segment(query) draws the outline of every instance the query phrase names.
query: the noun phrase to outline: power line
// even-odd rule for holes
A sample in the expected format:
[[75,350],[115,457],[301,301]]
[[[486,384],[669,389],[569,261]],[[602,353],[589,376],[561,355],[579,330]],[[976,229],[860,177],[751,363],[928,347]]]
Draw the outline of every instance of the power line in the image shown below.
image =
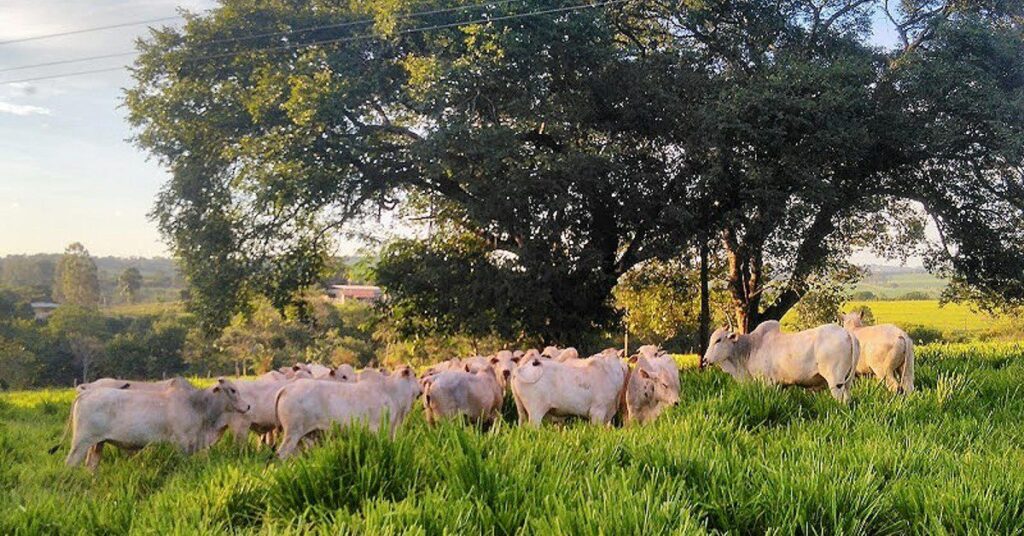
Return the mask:
[[0,41],[0,45],[4,45],[67,36],[101,31],[105,30],[136,26],[180,19],[180,15],[138,21],[128,22],[110,25],[73,30],[62,32],[40,35],[3,41]]
[[[348,22],[314,26],[285,31],[269,32],[244,36],[216,39],[204,42],[203,45],[209,45],[241,41],[266,37],[275,37],[328,29],[337,29],[374,23],[375,19],[364,19]],[[12,67],[0,68],[0,72],[7,72],[53,66],[88,62],[98,60],[132,56],[136,55],[137,51],[114,53],[16,66]],[[490,2],[404,14],[396,17],[398,20],[416,17],[455,12],[481,8],[496,7],[522,0],[500,0]]]
[[[515,19],[594,8],[623,3],[629,0],[606,0],[602,2],[579,4],[575,5],[501,16],[419,27],[397,31],[395,35],[405,35],[434,30]],[[214,54],[192,58],[190,61],[195,61],[235,56],[245,52],[271,52],[324,45],[338,44],[382,37],[378,35],[368,34],[362,35],[314,41],[276,47],[270,47],[227,53]],[[30,82],[75,76],[122,70],[124,66],[88,70],[12,80],[0,81],[0,85]]]

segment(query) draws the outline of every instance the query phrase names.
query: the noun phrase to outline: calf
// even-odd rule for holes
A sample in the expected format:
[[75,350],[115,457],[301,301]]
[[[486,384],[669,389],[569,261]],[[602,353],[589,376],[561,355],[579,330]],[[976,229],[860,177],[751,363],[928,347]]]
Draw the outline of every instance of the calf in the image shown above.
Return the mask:
[[637,423],[642,424],[655,420],[665,408],[679,404],[679,377],[678,368],[674,361],[668,356],[649,358],[641,355],[636,358],[636,366],[630,373],[625,392],[624,400],[626,412],[625,417],[625,424]]

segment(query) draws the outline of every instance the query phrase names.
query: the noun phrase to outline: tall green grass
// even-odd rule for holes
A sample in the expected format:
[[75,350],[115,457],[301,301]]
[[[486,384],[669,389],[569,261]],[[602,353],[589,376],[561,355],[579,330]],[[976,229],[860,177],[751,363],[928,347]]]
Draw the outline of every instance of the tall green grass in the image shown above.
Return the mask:
[[894,396],[870,381],[857,382],[852,407],[840,407],[825,393],[737,384],[720,372],[682,371],[683,402],[650,426],[606,429],[579,422],[533,430],[502,421],[487,431],[452,423],[430,429],[416,412],[395,440],[363,430],[336,432],[301,457],[284,463],[270,460],[270,452],[253,444],[240,449],[224,441],[202,455],[187,457],[168,447],[147,448],[134,456],[109,454],[95,477],[81,469],[64,469],[61,457],[45,453],[60,434],[72,394],[63,390],[0,395],[0,534],[258,533],[275,534],[582,534],[702,534],[706,533],[899,534],[1024,533],[1024,396],[1024,346],[1008,344],[924,346],[918,352],[919,391],[908,397]]

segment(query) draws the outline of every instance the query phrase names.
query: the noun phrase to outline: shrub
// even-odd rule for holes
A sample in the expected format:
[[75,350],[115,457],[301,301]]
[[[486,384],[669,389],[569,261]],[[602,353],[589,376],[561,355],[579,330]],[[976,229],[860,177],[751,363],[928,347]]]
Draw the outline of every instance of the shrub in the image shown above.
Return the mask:
[[914,325],[907,327],[906,331],[915,343],[916,344],[927,344],[944,341],[944,336],[942,331],[938,329],[926,326]]

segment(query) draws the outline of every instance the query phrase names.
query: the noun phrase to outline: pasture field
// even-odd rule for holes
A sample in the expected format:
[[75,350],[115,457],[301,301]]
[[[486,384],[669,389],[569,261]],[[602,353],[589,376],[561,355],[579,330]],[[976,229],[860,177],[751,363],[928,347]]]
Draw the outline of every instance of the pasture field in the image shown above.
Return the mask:
[[962,334],[972,338],[995,334],[999,331],[1007,329],[1009,324],[1015,322],[1020,323],[1024,320],[994,316],[973,310],[968,304],[951,303],[941,306],[938,300],[897,300],[895,301],[856,301],[846,304],[843,310],[849,310],[857,306],[865,306],[870,307],[877,323],[891,323],[906,329],[916,326],[921,326],[939,330],[946,334]]
[[97,475],[62,466],[66,445],[57,456],[45,452],[59,438],[73,395],[70,389],[0,394],[0,534],[198,534],[202,533],[513,534],[690,534],[723,533],[905,534],[1024,533],[1024,343],[925,346],[918,351],[918,391],[907,397],[893,396],[869,380],[856,383],[852,407],[840,407],[825,393],[737,384],[720,371],[699,372],[690,367],[682,372],[682,403],[650,426],[606,429],[579,422],[533,430],[501,422],[487,432],[453,423],[430,429],[417,409],[395,440],[358,430],[336,434],[294,461],[268,463],[268,452],[252,444],[242,449],[223,441],[206,453],[188,458],[167,447],[149,447],[133,457],[109,451]]

